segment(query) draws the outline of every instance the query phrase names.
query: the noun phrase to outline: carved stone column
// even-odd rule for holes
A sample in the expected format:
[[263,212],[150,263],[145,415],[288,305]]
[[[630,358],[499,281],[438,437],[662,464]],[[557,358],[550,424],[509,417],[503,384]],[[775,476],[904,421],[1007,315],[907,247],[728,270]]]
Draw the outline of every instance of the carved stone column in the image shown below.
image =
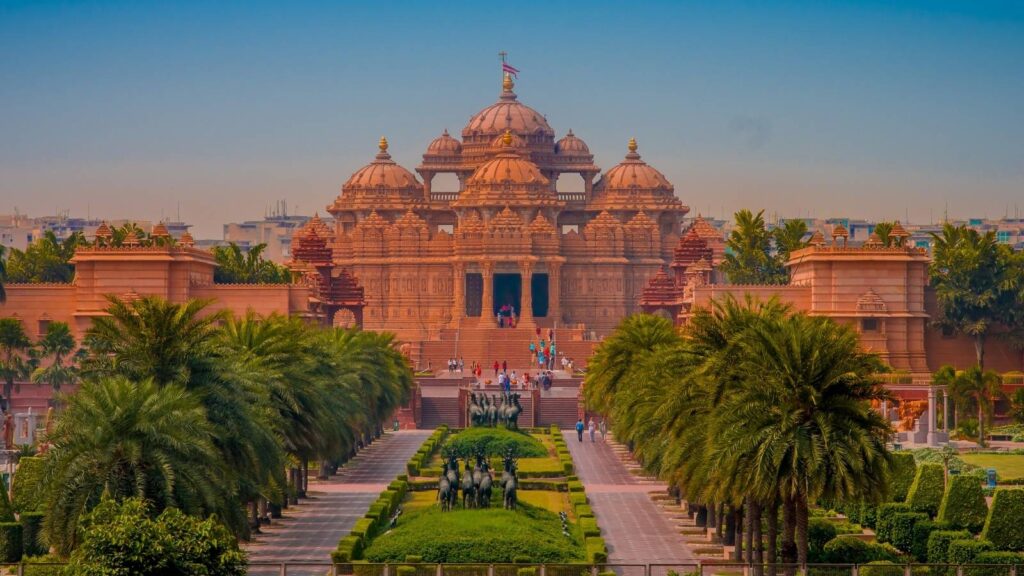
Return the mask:
[[429,203],[431,195],[432,180],[434,176],[434,173],[429,171],[421,171],[420,174],[423,180],[424,199]]
[[483,288],[481,314],[482,322],[486,325],[494,325],[494,301],[493,278],[494,263],[489,261],[481,263],[482,280]]
[[521,320],[526,321],[532,320],[532,277],[533,263],[529,261],[521,263],[522,285],[522,294],[520,316]]
[[548,300],[549,304],[548,309],[548,317],[553,318],[556,322],[561,320],[560,301],[560,274],[561,262],[552,262],[548,264]]
[[926,439],[928,446],[938,446],[936,431],[936,394],[935,387],[931,386],[928,390],[927,426]]
[[466,282],[465,275],[465,264],[461,262],[456,262],[453,266],[453,299],[452,320],[453,324],[457,324],[465,315],[465,286]]

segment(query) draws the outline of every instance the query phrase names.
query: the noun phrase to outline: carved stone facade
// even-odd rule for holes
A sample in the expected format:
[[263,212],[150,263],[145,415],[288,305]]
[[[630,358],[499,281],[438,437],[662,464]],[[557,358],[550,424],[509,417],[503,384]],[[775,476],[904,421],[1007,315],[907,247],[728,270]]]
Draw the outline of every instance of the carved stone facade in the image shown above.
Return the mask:
[[[584,327],[599,334],[609,331],[626,315],[637,311],[641,291],[648,279],[671,260],[681,221],[689,209],[675,196],[673,187],[661,173],[641,160],[635,140],[630,140],[625,160],[594,181],[600,172],[585,142],[570,131],[559,141],[543,115],[518,101],[511,78],[505,77],[499,101],[474,115],[463,130],[461,142],[446,131],[429,145],[417,169],[423,182],[392,159],[383,137],[376,158],[346,181],[337,199],[327,208],[335,221],[329,231],[317,217],[295,233],[293,268],[318,285],[322,301],[329,301],[321,287],[344,269],[363,291],[362,324],[367,328],[394,331],[401,339],[426,341],[446,328],[494,326],[502,305],[512,306],[519,326]],[[455,174],[460,186],[457,192],[432,192],[432,182],[438,174]],[[565,175],[583,178],[584,192],[559,193],[555,182]],[[322,244],[330,248],[330,265],[326,264]]]

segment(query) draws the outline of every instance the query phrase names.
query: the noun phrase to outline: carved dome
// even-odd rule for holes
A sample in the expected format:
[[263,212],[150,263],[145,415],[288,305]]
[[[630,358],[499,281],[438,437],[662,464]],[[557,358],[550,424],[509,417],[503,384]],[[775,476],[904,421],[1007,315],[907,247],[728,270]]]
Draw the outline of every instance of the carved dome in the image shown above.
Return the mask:
[[521,149],[526,147],[526,143],[522,138],[508,130],[506,130],[502,135],[498,136],[492,140],[491,145],[492,148],[503,149],[507,146],[513,149]]
[[583,140],[574,135],[573,131],[570,129],[565,137],[557,142],[555,149],[556,154],[563,156],[587,156],[591,154],[589,148]]
[[342,187],[342,191],[361,189],[376,189],[380,188],[404,190],[422,190],[422,186],[413,174],[392,160],[387,151],[388,146],[387,139],[382,137],[379,144],[379,151],[374,161],[354,173]]
[[637,145],[635,140],[631,139],[628,147],[629,151],[624,160],[620,163],[606,172],[595,186],[595,190],[626,190],[635,189],[664,191],[670,194],[674,192],[674,188],[662,173],[641,160],[640,156],[637,152]]
[[536,164],[522,157],[515,152],[514,145],[516,137],[507,130],[498,140],[502,141],[502,152],[479,167],[467,181],[467,186],[494,184],[525,184],[548,187],[550,183],[548,179],[542,174]]
[[443,134],[430,143],[426,151],[426,155],[436,155],[440,156],[451,155],[457,155],[461,153],[462,147],[461,143],[456,139],[450,136],[447,130],[444,130]]
[[464,139],[468,136],[477,134],[492,135],[501,135],[505,130],[510,130],[518,134],[528,134],[541,133],[553,137],[555,133],[548,124],[544,116],[535,110],[519,102],[513,90],[513,82],[507,75],[503,85],[504,89],[498,102],[485,108],[470,118],[462,133]]

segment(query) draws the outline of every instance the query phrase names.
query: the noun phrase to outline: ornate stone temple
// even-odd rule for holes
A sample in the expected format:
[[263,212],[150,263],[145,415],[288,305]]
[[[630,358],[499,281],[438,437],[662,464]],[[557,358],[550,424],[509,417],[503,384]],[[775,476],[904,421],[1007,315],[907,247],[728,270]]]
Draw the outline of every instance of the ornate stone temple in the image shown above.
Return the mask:
[[[514,309],[518,326],[584,330],[600,335],[612,329],[624,316],[639,310],[638,302],[646,281],[671,261],[678,244],[681,219],[688,213],[664,175],[641,159],[636,141],[630,138],[624,159],[602,175],[586,143],[570,130],[559,140],[544,115],[519,101],[506,74],[498,101],[472,116],[458,140],[446,131],[428,145],[415,174],[398,164],[389,153],[387,139],[381,138],[376,157],[342,184],[341,193],[328,208],[333,223],[315,218],[295,233],[292,268],[307,275],[333,324],[359,321],[365,328],[391,330],[407,341],[436,339],[445,330],[493,329],[501,307]],[[431,187],[438,174],[455,175],[458,191],[436,192]],[[582,192],[559,192],[556,185],[559,178],[582,178]],[[331,298],[329,290],[344,291],[352,307]]]

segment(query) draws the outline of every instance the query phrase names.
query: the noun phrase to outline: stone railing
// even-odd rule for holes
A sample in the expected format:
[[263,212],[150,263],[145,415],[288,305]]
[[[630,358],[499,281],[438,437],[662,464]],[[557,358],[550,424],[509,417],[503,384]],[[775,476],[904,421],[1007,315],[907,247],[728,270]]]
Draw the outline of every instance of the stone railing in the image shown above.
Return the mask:
[[564,202],[582,202],[586,200],[586,194],[583,192],[563,192],[558,194],[558,200]]
[[443,202],[451,202],[457,200],[459,196],[459,192],[439,192],[431,191],[430,196],[430,201]]

